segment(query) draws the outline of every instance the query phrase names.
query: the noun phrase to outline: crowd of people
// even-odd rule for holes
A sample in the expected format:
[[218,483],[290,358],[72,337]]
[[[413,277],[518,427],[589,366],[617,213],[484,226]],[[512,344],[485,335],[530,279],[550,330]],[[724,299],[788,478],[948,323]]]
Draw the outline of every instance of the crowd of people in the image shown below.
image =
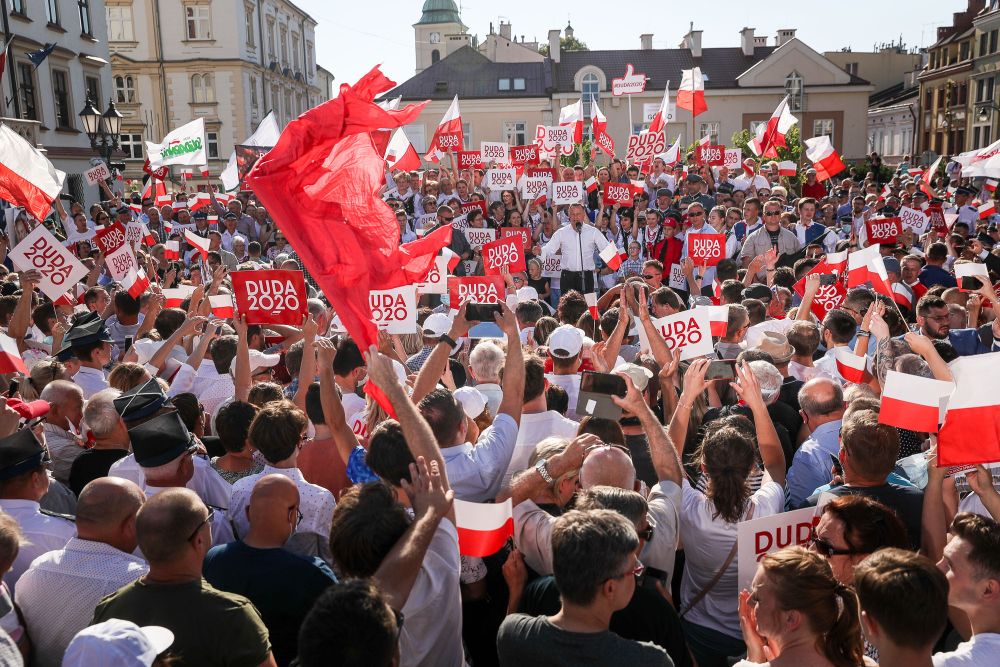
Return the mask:
[[[53,302],[37,289],[42,275],[6,261],[0,269],[0,324],[29,371],[0,377],[0,665],[326,665],[363,666],[699,665],[947,667],[997,664],[1000,653],[1000,492],[991,461],[957,470],[937,465],[937,435],[883,423],[881,395],[889,372],[949,381],[951,361],[1000,352],[995,283],[1000,276],[1000,239],[995,216],[981,217],[972,202],[993,194],[952,167],[925,183],[902,167],[888,179],[855,169],[822,183],[810,169],[802,182],[779,175],[777,164],[747,160],[739,175],[689,158],[675,165],[654,160],[647,174],[616,159],[608,166],[553,167],[557,181],[629,182],[635,191],[633,206],[603,205],[600,186],[576,204],[557,206],[484,187],[484,171],[446,168],[397,174],[381,195],[396,212],[402,244],[451,223],[456,277],[484,274],[482,251],[460,229],[526,228],[527,271],[503,274],[506,290],[487,322],[444,294],[422,294],[413,332],[380,335],[368,350],[352,339],[282,232],[249,190],[224,203],[211,191],[209,204],[177,193],[167,206],[133,192],[87,208],[74,201],[44,222],[16,209],[7,216],[6,253],[39,224],[47,224],[90,270],[67,302]],[[218,317],[210,297],[233,292],[232,272],[263,268],[304,270],[309,312],[299,326],[247,324],[245,313]],[[852,287],[835,303],[817,307],[828,275],[816,270],[831,254],[868,248],[867,221],[940,205],[947,228],[907,229],[878,249],[893,298],[869,284]],[[738,524],[814,507],[813,529],[793,544],[761,554],[752,582],[740,585]],[[132,248],[152,285],[137,299],[113,279],[92,237],[114,221],[146,226],[154,243]],[[687,359],[657,326],[660,318],[712,305],[729,307],[710,354]],[[456,502],[511,505],[513,536],[495,554],[463,554],[470,527],[457,519]],[[710,267],[691,258],[692,238],[722,233],[725,257]],[[840,347],[867,360],[865,376],[845,378],[837,361]],[[969,262],[986,265],[977,287],[956,280],[956,269]],[[169,304],[164,290],[186,289],[181,305]],[[205,255],[184,232],[208,238]],[[588,382],[614,375],[611,392]],[[607,261],[609,246],[627,258]]]

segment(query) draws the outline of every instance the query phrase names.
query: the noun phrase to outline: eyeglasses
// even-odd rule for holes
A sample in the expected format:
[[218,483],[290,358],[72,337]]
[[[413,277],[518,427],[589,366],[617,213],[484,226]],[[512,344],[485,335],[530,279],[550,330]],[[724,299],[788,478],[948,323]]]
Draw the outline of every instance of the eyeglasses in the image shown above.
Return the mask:
[[288,507],[289,515],[293,509],[296,513],[296,527],[300,525],[304,517],[301,511],[296,506]]
[[216,510],[212,507],[208,507],[208,513],[205,519],[200,522],[192,532],[187,539],[187,541],[193,540],[204,525],[211,522],[213,518]]
[[642,278],[646,280],[651,280],[657,277],[651,274],[642,274]]
[[837,555],[853,555],[861,553],[853,549],[841,549],[833,547],[829,542],[824,539],[819,537],[816,532],[815,527],[811,527],[810,542],[816,552],[827,558]]
[[780,216],[781,212],[779,211],[765,211],[763,215],[771,217],[776,216]]
[[621,579],[626,577],[630,575],[637,577],[641,576],[645,569],[645,566],[640,562],[636,560],[636,565],[633,567],[618,575],[613,577],[609,577],[609,579]]
[[454,219],[454,217],[442,217],[439,219],[443,222],[452,222]]
[[646,542],[650,542],[653,538],[654,533],[654,529],[652,525],[647,525],[647,527],[641,531],[637,531],[638,537]]
[[687,213],[688,217],[701,217],[704,215],[704,211],[693,211]]

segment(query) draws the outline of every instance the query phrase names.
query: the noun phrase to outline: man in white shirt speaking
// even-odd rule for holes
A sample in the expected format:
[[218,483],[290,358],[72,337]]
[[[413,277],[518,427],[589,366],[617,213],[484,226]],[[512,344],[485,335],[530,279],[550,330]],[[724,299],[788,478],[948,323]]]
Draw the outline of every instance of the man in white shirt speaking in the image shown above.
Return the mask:
[[561,255],[561,266],[560,285],[563,293],[576,290],[584,294],[593,293],[596,267],[594,257],[612,243],[588,221],[584,207],[580,204],[572,204],[569,209],[570,225],[564,226],[554,233],[552,237],[536,254],[540,254],[543,262],[558,251]]

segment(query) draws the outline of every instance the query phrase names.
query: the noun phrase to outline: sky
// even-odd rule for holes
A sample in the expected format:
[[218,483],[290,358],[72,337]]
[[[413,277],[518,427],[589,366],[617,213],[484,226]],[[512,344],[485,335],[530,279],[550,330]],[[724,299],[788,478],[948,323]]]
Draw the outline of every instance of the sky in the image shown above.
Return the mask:
[[[873,45],[901,40],[909,47],[933,44],[937,26],[951,24],[952,13],[966,9],[966,0],[900,2],[896,1],[848,0],[825,4],[827,11],[819,12],[824,3],[778,0],[763,2],[734,2],[727,0],[692,2],[652,2],[618,3],[601,0],[554,1],[544,0],[455,0],[460,3],[463,21],[471,34],[478,34],[481,41],[489,32],[490,21],[497,27],[501,18],[512,23],[514,34],[545,43],[549,29],[563,29],[570,20],[576,36],[591,49],[638,49],[640,33],[653,32],[653,48],[676,48],[692,23],[703,32],[703,47],[739,46],[739,32],[744,26],[755,27],[757,35],[767,35],[771,46],[778,28],[797,28],[797,37],[819,52],[839,50],[849,46],[855,51],[873,51]],[[335,84],[352,83],[378,63],[385,74],[398,83],[410,78],[415,72],[414,24],[420,19],[423,0],[354,0],[292,0],[318,22],[316,40],[317,62],[335,75]],[[699,14],[699,5],[711,10]],[[641,22],[633,17],[641,13]]]

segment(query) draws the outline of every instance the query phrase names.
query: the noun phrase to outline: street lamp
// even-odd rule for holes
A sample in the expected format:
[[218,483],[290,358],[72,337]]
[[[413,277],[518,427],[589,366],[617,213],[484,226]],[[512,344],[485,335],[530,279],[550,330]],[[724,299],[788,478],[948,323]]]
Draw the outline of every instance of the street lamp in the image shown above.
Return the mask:
[[92,148],[98,151],[110,169],[124,170],[124,163],[111,163],[111,157],[115,151],[119,150],[121,122],[123,117],[116,109],[113,100],[109,100],[109,105],[106,111],[102,114],[88,95],[83,109],[79,114]]
[[976,104],[977,121],[980,123],[984,123],[988,121],[990,116],[990,111],[1000,111],[1000,108],[993,103],[987,102],[985,103]]

